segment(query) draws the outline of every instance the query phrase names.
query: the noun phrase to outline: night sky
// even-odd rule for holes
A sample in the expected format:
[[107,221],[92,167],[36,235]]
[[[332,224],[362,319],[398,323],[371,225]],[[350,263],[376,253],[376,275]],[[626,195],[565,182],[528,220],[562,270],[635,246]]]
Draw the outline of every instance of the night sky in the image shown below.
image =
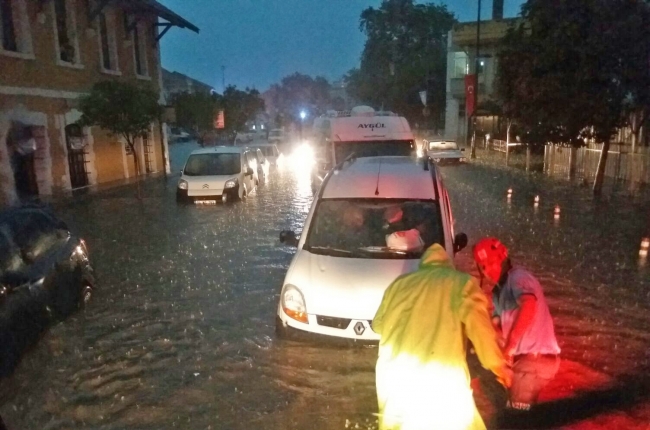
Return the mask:
[[[382,0],[158,0],[200,28],[199,35],[186,29],[173,28],[162,39],[162,63],[165,68],[183,73],[207,83],[222,91],[222,78],[221,65],[225,66],[225,85],[234,84],[241,88],[248,86],[263,91],[286,75],[296,72],[324,76],[330,81],[338,79],[351,68],[358,66],[366,36],[359,31],[359,17],[362,10],[370,6],[378,7]],[[444,2],[460,21],[476,20],[477,0],[449,0]],[[505,0],[505,17],[517,16],[522,0]],[[492,0],[482,0],[482,18],[491,17]]]

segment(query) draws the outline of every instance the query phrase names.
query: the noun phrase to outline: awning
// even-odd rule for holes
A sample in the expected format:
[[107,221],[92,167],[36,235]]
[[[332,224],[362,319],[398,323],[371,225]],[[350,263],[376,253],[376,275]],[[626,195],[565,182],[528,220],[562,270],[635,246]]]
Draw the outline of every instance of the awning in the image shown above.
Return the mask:
[[186,28],[199,34],[199,28],[155,0],[130,0],[128,1],[122,1],[126,8],[132,8],[137,11],[146,12],[157,15],[160,18],[165,20],[170,24],[182,28]]
[[153,15],[165,21],[158,23],[158,25],[166,28],[164,28],[157,38],[158,41],[172,26],[176,26],[180,28],[186,28],[199,34],[199,28],[155,0],[97,0],[95,8],[89,11],[89,20],[93,20],[102,10],[107,4],[114,4],[124,10],[135,16],[135,20],[132,24],[133,26],[139,17]]

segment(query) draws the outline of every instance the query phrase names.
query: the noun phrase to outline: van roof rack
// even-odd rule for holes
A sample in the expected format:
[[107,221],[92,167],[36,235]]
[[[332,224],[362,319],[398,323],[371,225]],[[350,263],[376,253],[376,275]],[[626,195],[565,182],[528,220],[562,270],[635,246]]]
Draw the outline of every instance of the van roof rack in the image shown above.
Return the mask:
[[328,183],[333,173],[333,172],[337,172],[341,170],[345,163],[350,162],[350,163],[355,162],[357,158],[354,152],[350,154],[343,160],[331,169],[326,175],[320,187],[318,194],[318,199],[321,198],[327,183]]
[[334,166],[333,170],[338,171],[342,170],[346,163],[350,163],[350,164],[356,161],[357,157],[356,152],[352,152],[343,160],[335,166]]

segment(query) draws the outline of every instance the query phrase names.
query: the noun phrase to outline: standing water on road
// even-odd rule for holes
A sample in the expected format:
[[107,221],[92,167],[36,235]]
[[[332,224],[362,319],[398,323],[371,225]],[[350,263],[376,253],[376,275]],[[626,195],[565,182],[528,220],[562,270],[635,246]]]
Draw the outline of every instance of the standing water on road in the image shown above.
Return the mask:
[[[35,348],[26,355],[13,377],[0,382],[0,414],[11,429],[122,428],[301,429],[375,428],[376,399],[374,382],[375,348],[338,348],[279,341],[274,337],[274,317],[281,285],[294,250],[279,244],[278,234],[281,229],[300,230],[312,200],[309,175],[282,170],[271,173],[269,182],[243,202],[213,206],[178,206],[175,202],[176,177],[146,182],[143,202],[136,200],[133,186],[109,190],[60,205],[57,213],[86,239],[97,273],[97,290],[91,307],[52,328]],[[636,265],[634,248],[647,220],[636,213],[648,209],[647,202],[626,205],[593,201],[583,191],[540,180],[529,180],[479,166],[443,170],[457,222],[455,230],[468,232],[471,244],[486,234],[499,236],[512,248],[514,259],[528,266],[540,276],[549,297],[565,357],[613,374],[633,373],[647,365],[649,269]],[[172,156],[173,167],[178,171],[190,146],[182,146]],[[471,270],[468,250],[458,255],[459,266]],[[552,207],[560,203],[563,212],[558,224],[553,222]],[[532,203],[536,193],[543,201],[536,213]],[[510,185],[515,191],[508,205],[505,192]],[[597,349],[606,349],[611,353],[605,356]],[[619,370],[611,368],[618,360]]]

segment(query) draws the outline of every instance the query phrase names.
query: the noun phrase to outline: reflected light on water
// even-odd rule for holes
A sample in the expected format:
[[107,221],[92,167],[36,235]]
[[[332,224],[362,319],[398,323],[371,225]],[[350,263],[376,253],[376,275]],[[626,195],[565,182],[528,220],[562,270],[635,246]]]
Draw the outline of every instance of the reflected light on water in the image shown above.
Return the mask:
[[377,366],[377,391],[380,408],[380,420],[385,428],[422,429],[436,428],[453,429],[462,429],[473,428],[471,424],[476,424],[475,406],[466,372],[462,364],[454,365],[433,361],[423,362],[421,358],[402,352],[396,357],[384,361],[381,357],[392,356],[381,351]]
[[296,197],[300,200],[306,200],[312,195],[311,178],[312,169],[315,163],[315,154],[312,147],[308,143],[303,143],[295,148],[291,155],[288,156],[285,160],[285,164],[286,168],[290,169],[296,180]]

